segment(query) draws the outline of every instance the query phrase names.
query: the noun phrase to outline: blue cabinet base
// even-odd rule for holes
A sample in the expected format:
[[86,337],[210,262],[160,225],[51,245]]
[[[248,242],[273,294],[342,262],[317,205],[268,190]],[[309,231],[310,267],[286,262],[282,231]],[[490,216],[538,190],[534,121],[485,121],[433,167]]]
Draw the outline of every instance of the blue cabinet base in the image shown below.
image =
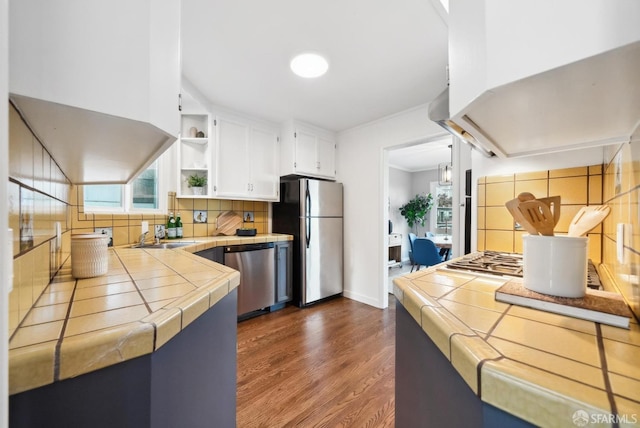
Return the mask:
[[83,375],[11,396],[9,412],[10,426],[29,428],[44,427],[140,428],[199,427],[236,427],[237,292],[234,290],[155,352]]
[[468,386],[450,362],[400,303],[396,301],[396,373],[395,422],[397,428],[438,427],[497,427],[526,428],[535,426],[523,420],[483,402]]

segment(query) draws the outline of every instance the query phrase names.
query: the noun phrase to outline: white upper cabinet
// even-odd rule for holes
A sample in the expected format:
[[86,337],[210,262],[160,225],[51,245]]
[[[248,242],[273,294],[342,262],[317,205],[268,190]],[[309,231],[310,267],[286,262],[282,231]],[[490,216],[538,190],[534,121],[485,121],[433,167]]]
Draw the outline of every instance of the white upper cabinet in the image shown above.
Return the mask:
[[281,151],[281,176],[292,175],[298,175],[322,178],[335,179],[336,174],[335,167],[335,137],[331,132],[306,124],[296,121],[288,121],[283,125]]
[[618,143],[628,141],[640,116],[640,87],[637,83],[640,66],[640,3],[636,0],[532,0],[524,1],[502,0],[459,0],[450,4],[449,32],[450,98],[449,110],[451,119],[474,137],[487,149],[502,157],[516,157]]
[[217,115],[215,121],[216,139],[214,195],[218,198],[274,201],[278,200],[279,181],[278,170],[278,136],[276,131],[266,126],[262,126],[244,118]]
[[174,142],[179,132],[180,122],[178,95],[180,90],[179,37],[179,21],[180,3],[172,0],[116,0],[112,1],[82,0],[21,0],[10,2],[10,98],[73,183],[108,182],[127,182],[133,178]]

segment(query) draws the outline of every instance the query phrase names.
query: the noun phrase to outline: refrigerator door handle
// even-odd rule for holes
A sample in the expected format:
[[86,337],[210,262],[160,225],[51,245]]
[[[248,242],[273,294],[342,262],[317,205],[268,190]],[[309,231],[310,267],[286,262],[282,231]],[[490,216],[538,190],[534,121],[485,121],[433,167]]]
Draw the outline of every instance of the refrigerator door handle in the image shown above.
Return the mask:
[[308,186],[306,187],[305,196],[306,201],[305,208],[305,217],[307,225],[306,230],[306,246],[308,250],[310,248],[311,230],[310,232],[311,224],[310,214],[311,212],[311,197],[310,192]]

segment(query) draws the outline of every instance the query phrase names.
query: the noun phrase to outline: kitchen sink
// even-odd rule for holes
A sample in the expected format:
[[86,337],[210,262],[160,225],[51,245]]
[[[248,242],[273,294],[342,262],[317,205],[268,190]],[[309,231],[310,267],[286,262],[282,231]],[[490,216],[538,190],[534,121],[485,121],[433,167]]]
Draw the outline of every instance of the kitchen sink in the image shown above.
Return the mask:
[[142,246],[139,244],[132,245],[131,248],[146,249],[173,249],[193,245],[198,243],[198,241],[181,241],[179,242],[169,242],[154,244],[147,244]]

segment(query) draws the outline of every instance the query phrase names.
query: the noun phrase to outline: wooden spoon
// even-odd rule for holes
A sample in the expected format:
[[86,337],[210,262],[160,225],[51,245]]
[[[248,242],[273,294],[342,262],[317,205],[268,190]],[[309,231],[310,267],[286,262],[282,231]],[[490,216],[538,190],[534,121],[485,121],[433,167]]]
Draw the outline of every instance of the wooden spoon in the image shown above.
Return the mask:
[[526,221],[527,221],[541,234],[547,236],[553,236],[555,232],[553,232],[555,225],[554,216],[551,212],[549,206],[539,200],[527,200],[519,203],[518,207]]
[[568,236],[578,237],[585,236],[590,231],[597,226],[607,217],[610,212],[610,207],[607,205],[601,205],[597,206],[588,206],[581,208],[571,221],[568,232]]
[[532,193],[528,192],[521,192],[518,196],[518,200],[522,202],[529,200],[535,200],[536,198]]

